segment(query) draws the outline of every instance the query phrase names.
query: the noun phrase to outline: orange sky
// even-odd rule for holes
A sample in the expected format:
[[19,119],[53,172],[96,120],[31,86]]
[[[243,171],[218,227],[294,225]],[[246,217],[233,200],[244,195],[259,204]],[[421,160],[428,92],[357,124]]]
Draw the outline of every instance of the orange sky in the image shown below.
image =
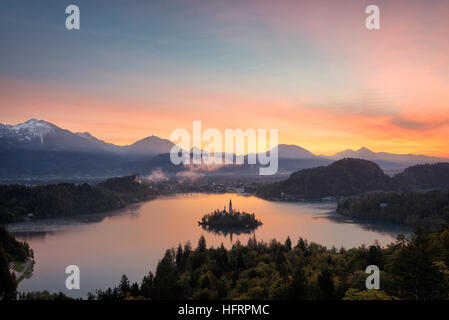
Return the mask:
[[[148,16],[157,8],[121,8],[115,11],[102,10],[101,23],[94,19],[96,10],[93,6],[79,33],[67,33],[50,10],[47,17],[38,16],[32,28],[20,22],[22,11],[12,12],[18,16],[2,29],[5,39],[0,63],[0,123],[16,124],[34,118],[42,119],[73,131],[86,131],[103,140],[121,145],[128,144],[153,134],[167,139],[175,128],[192,129],[192,121],[201,120],[204,128],[279,129],[279,143],[297,144],[317,154],[331,154],[348,148],[357,149],[364,145],[374,151],[423,154],[449,157],[449,42],[447,38],[449,27],[449,1],[377,1],[381,10],[381,31],[368,31],[364,26],[364,9],[370,1],[319,0],[315,1],[260,1],[194,2],[189,7],[182,3],[173,11],[160,7],[151,20]],[[106,17],[113,17],[118,25],[113,25]]]

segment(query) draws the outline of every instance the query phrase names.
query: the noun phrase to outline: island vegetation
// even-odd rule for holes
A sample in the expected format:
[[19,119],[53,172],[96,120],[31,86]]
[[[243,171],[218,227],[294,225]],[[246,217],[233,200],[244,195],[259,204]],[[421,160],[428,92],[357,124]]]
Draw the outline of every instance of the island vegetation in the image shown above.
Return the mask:
[[204,215],[198,225],[206,226],[213,229],[239,228],[240,229],[254,229],[262,225],[262,222],[256,218],[254,213],[250,213],[242,212],[236,210],[230,213],[216,209],[214,212]]
[[60,216],[71,216],[81,214],[86,214],[106,211],[123,207],[128,204],[152,199],[156,197],[156,192],[146,186],[138,175],[131,175],[126,177],[112,178],[93,186],[85,183],[80,185],[69,183],[65,183],[33,186],[17,185],[0,185],[0,223],[7,223],[21,221],[27,218],[40,218]]

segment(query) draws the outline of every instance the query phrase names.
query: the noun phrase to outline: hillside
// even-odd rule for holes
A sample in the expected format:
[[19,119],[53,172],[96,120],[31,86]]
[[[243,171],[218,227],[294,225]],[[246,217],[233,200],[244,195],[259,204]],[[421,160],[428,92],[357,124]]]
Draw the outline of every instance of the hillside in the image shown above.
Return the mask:
[[338,161],[326,166],[302,170],[292,173],[288,179],[281,182],[263,186],[258,190],[257,194],[267,199],[288,200],[317,199],[330,196],[337,197],[353,195],[375,190],[390,190],[394,188],[394,183],[392,179],[383,172],[377,164],[366,160],[348,158]]
[[87,184],[77,185],[68,183],[64,183],[52,185],[27,186],[21,185],[0,185],[0,223],[5,223],[23,220],[30,212],[34,218],[40,218],[56,216],[68,216],[100,212],[114,209],[122,207],[130,203],[152,199],[156,195],[142,183],[139,176],[134,175],[118,178],[111,178],[96,186],[92,186]]
[[404,190],[427,189],[433,189],[437,188],[448,189],[449,187],[449,163],[439,163],[433,164],[418,165],[410,167],[404,170],[404,172],[397,174],[394,178],[400,189]]

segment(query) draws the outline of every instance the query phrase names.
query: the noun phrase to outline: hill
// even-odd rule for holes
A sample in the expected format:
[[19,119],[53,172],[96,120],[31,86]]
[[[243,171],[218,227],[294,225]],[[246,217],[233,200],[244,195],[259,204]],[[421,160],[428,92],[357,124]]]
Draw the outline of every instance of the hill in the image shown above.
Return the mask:
[[394,178],[400,189],[404,190],[427,189],[436,189],[434,188],[449,189],[449,163],[438,163],[432,164],[418,165],[410,167],[404,170],[405,171],[394,176]]
[[0,185],[0,223],[5,223],[23,220],[30,214],[35,218],[40,218],[56,216],[68,216],[100,212],[120,208],[130,203],[152,199],[156,196],[149,188],[142,183],[138,175],[131,175],[125,177],[109,179],[95,186],[85,184],[79,185],[68,183],[63,183],[51,185],[28,186],[20,185]]
[[268,185],[261,186],[257,194],[265,198],[271,199],[288,200],[317,199],[325,197],[338,197],[359,194],[370,191],[377,190],[389,190],[394,188],[393,180],[383,172],[377,164],[366,160],[348,158],[338,161],[326,166],[302,170],[292,173],[288,179],[284,181]]

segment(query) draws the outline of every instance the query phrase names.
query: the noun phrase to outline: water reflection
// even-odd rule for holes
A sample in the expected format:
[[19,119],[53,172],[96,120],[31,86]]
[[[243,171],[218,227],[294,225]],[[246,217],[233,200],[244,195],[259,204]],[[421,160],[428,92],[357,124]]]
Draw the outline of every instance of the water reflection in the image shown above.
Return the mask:
[[[53,292],[60,291],[68,295],[78,297],[86,297],[88,292],[115,286],[125,273],[131,282],[140,282],[143,276],[155,268],[167,249],[176,247],[189,241],[195,248],[199,238],[204,235],[208,247],[218,247],[222,244],[229,249],[237,240],[246,245],[249,238],[255,235],[258,240],[268,242],[274,239],[283,242],[289,236],[294,244],[300,237],[330,247],[342,247],[349,248],[365,244],[369,245],[377,240],[383,247],[396,240],[397,232],[402,233],[402,229],[391,228],[386,224],[370,224],[353,220],[338,220],[336,216],[328,213],[335,211],[336,203],[291,203],[266,201],[252,196],[232,195],[233,205],[246,212],[254,212],[264,224],[252,232],[248,233],[237,230],[225,230],[210,232],[199,227],[197,223],[205,212],[209,212],[219,204],[228,202],[230,194],[182,194],[173,196],[160,198],[105,214],[85,215],[74,218],[51,219],[31,221],[9,225],[8,229],[17,235],[18,239],[27,241],[33,250],[36,260],[33,278],[20,282],[19,291],[39,291],[47,289]],[[72,264],[79,266],[81,273],[81,290],[68,291],[65,286],[65,267]]]
[[399,235],[403,235],[407,237],[411,234],[410,227],[406,226],[406,225],[393,222],[383,221],[378,221],[370,219],[360,219],[352,218],[341,215],[334,212],[329,212],[328,214],[321,216],[315,217],[315,219],[320,219],[330,221],[339,224],[357,224],[362,228],[366,230],[389,236],[395,238]]
[[81,228],[86,225],[100,223],[108,218],[124,216],[131,218],[135,217],[139,214],[142,203],[139,203],[128,206],[127,208],[100,213],[87,214],[70,217],[54,218],[49,218],[33,220],[28,220],[21,222],[6,225],[6,228],[17,236],[25,240],[29,240],[33,238],[43,238],[48,235],[52,235],[69,231],[73,231],[78,228]]
[[214,227],[207,225],[202,225],[201,228],[206,231],[215,235],[227,237],[229,235],[231,243],[233,242],[233,235],[237,235],[238,236],[244,234],[252,235],[254,232],[259,226],[249,227],[241,227],[243,228],[235,227]]

